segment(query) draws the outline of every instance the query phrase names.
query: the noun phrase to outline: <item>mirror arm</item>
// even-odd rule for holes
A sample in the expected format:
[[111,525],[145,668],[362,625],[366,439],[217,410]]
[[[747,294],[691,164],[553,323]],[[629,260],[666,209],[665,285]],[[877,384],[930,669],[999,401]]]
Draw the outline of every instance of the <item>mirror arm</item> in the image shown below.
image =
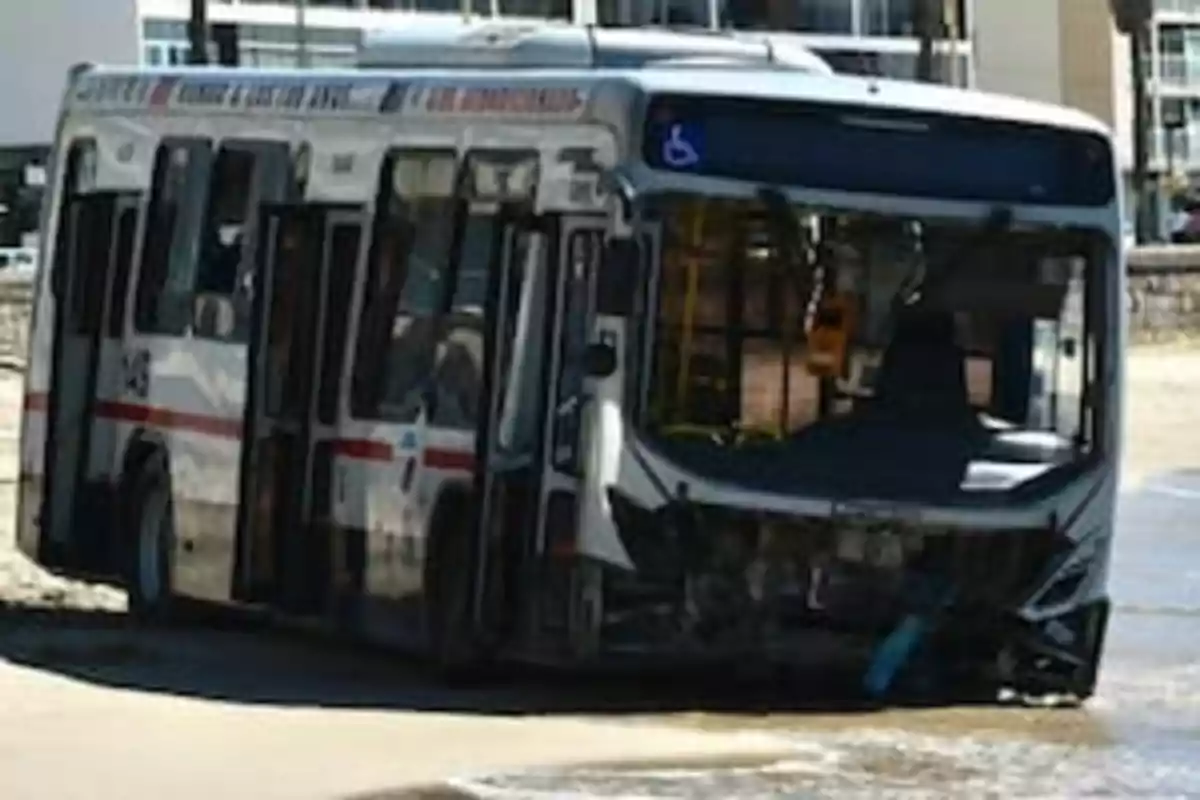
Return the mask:
[[604,171],[601,176],[601,187],[610,197],[615,198],[619,206],[618,222],[624,230],[613,231],[616,235],[626,236],[637,227],[641,211],[636,190],[628,176],[619,168]]

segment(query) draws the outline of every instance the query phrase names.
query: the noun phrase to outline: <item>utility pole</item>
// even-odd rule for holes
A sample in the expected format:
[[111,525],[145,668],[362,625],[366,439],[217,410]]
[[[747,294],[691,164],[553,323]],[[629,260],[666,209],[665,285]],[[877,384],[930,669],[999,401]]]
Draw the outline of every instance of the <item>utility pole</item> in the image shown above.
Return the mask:
[[297,65],[301,68],[309,67],[308,37],[306,13],[307,9],[307,0],[296,0],[296,29],[297,51]]
[[944,37],[948,44],[947,49],[947,57],[949,65],[946,82],[957,88],[966,85],[965,77],[960,56],[960,44],[963,33],[964,20],[960,18],[961,7],[957,0],[944,0],[942,6],[942,25]]
[[1145,57],[1150,48],[1150,24],[1153,14],[1153,0],[1108,0],[1117,30],[1129,37],[1133,102],[1133,180],[1135,192],[1135,233],[1137,244],[1143,244],[1155,238],[1155,214],[1156,193],[1149,174],[1149,143],[1151,120],[1147,90],[1148,71]]
[[190,13],[188,28],[190,45],[189,52],[189,63],[199,65],[208,64],[208,45],[209,37],[207,13],[207,0],[191,0]]
[[942,24],[939,0],[916,0],[913,5],[913,28],[919,40],[919,49],[916,68],[916,77],[918,81],[930,83],[937,82],[937,77],[934,58],[934,45],[941,32]]

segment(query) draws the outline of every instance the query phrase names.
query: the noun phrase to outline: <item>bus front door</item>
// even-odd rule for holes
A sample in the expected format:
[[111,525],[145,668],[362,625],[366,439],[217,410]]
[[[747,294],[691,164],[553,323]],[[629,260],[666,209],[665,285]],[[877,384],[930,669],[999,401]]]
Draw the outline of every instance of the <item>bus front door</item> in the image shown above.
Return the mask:
[[39,557],[48,565],[99,575],[114,575],[119,571],[122,558],[113,535],[111,493],[107,490],[108,468],[112,466],[113,430],[99,430],[93,420],[100,394],[111,394],[122,368],[118,347],[103,348],[104,339],[120,340],[124,320],[125,294],[136,233],[139,203],[137,196],[112,193],[77,194],[63,206],[62,235],[57,243],[52,288],[55,300],[54,344],[44,457],[46,482],[40,512],[42,534]]
[[491,557],[482,571],[485,586],[502,586],[503,603],[492,603],[488,591],[476,592],[476,622],[485,630],[495,624],[497,611],[506,636],[535,649],[566,631],[569,572],[555,567],[570,563],[570,547],[575,535],[580,475],[580,415],[584,401],[583,359],[594,298],[595,270],[602,252],[605,219],[579,217],[556,219],[548,226],[554,231],[531,234],[538,246],[510,248],[500,280],[494,281],[487,308],[487,372],[476,456],[477,535]]
[[238,597],[298,614],[313,615],[324,612],[330,583],[331,478],[332,456],[345,345],[346,312],[362,239],[363,222],[360,211],[325,207],[291,206],[266,209],[257,268],[254,327],[240,491]]

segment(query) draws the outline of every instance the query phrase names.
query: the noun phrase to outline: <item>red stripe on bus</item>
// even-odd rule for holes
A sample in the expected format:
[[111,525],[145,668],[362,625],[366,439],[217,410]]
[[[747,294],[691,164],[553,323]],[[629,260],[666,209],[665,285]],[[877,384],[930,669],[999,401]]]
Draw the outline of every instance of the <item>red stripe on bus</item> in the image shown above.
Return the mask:
[[[242,420],[172,410],[164,408],[118,401],[99,401],[95,412],[98,417],[110,420],[184,431],[226,439],[242,439]],[[336,455],[356,460],[390,462],[395,456],[393,447],[389,443],[371,439],[335,439],[330,441]],[[428,447],[423,454],[423,465],[436,469],[469,471],[474,468],[474,453],[467,451]],[[47,393],[28,393],[24,399],[25,410],[46,411],[48,397]]]
[[395,455],[392,446],[385,442],[363,439],[338,439],[330,441],[335,455],[358,460],[391,462]]
[[159,407],[115,401],[101,401],[97,403],[96,414],[102,418],[123,422],[128,422],[191,432],[225,439],[241,439],[243,424],[241,419],[233,419],[187,412],[181,412]]
[[428,448],[424,451],[423,462],[426,467],[437,469],[471,471],[474,467],[474,454],[468,451],[452,450],[437,448]]

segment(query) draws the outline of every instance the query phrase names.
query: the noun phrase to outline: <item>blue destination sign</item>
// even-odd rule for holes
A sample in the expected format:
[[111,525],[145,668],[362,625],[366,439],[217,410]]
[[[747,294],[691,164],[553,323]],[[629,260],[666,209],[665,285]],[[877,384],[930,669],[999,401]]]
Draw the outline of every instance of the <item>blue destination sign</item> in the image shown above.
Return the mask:
[[661,96],[650,104],[643,141],[645,161],[652,167],[677,172],[825,190],[992,203],[1103,207],[1114,200],[1115,182],[1112,149],[1103,137],[1081,132],[1006,122],[830,104],[778,102],[689,96]]

